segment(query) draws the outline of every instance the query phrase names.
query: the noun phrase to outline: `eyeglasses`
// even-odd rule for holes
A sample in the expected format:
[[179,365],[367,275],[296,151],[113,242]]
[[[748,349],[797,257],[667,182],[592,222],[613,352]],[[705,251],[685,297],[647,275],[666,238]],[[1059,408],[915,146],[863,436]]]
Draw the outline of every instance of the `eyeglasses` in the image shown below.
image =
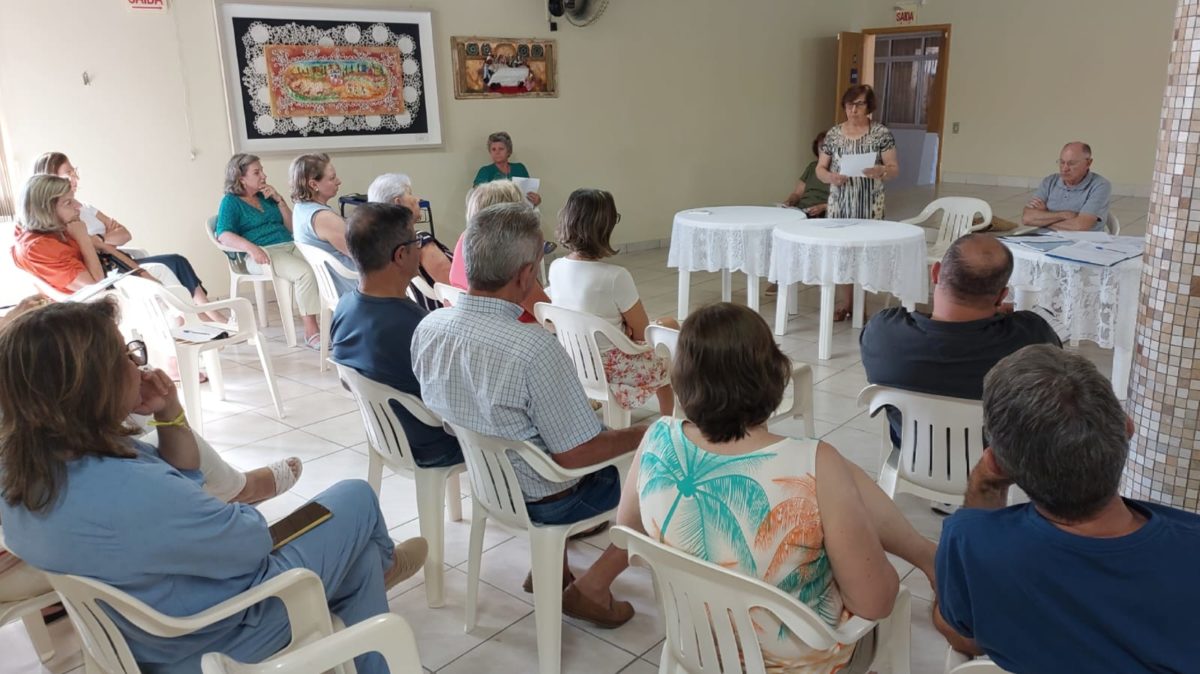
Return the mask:
[[147,349],[145,343],[140,340],[134,340],[127,343],[126,347],[128,356],[133,363],[139,367],[145,366],[148,361]]
[[849,102],[845,104],[846,107],[857,108],[866,108],[869,104],[865,101],[852,101],[854,102]]
[[419,236],[415,238],[401,243],[396,246],[391,253],[391,259],[394,259],[396,254],[401,248],[415,244],[420,243],[422,239]]
[[1072,168],[1089,160],[1083,159],[1071,160],[1065,161],[1060,159],[1056,162],[1058,167],[1061,168],[1065,167]]

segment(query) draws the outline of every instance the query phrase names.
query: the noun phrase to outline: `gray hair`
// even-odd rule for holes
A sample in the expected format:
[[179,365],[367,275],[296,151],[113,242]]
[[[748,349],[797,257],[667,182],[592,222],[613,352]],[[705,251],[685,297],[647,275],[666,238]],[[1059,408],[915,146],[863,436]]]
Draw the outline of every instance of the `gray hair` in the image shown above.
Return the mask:
[[1064,150],[1072,146],[1078,146],[1083,155],[1087,158],[1092,158],[1092,149],[1090,144],[1080,141],[1073,141],[1064,145]]
[[503,203],[490,206],[480,211],[470,222],[464,236],[463,249],[467,279],[470,288],[489,292],[499,290],[513,280],[521,269],[527,265],[536,264],[542,252],[543,238],[538,217],[531,207],[523,203]]
[[504,144],[509,154],[511,155],[513,148],[512,137],[506,132],[501,131],[492,133],[488,136],[487,143],[489,149],[492,144],[498,142]]
[[354,209],[346,222],[346,244],[361,273],[370,273],[385,268],[392,259],[398,246],[413,239],[413,214],[405,207],[388,203],[368,203]]
[[374,179],[368,189],[368,201],[378,203],[393,203],[396,198],[412,193],[412,182],[408,174],[398,173],[384,173]]
[[260,158],[255,155],[244,153],[238,153],[233,155],[227,164],[225,175],[224,189],[226,193],[233,194],[237,196],[243,196],[244,189],[241,183],[241,179],[245,174],[248,168],[255,163],[260,162]]
[[468,192],[466,199],[466,218],[469,223],[479,211],[498,203],[524,203],[525,196],[515,183],[504,179],[480,184]]
[[1094,515],[1117,494],[1128,451],[1125,414],[1109,383],[1088,359],[1045,344],[1028,346],[1001,360],[985,377],[983,399],[985,425],[990,438],[990,445],[1001,469],[1039,506],[1049,514],[1073,523]]

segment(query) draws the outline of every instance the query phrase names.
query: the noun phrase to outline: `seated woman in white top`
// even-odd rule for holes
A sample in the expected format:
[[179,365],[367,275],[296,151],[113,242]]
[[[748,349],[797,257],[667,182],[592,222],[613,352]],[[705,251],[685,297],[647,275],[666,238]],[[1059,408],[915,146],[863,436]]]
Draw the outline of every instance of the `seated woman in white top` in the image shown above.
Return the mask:
[[[615,254],[609,238],[620,219],[611,193],[596,189],[578,189],[573,192],[560,212],[556,233],[560,243],[570,254],[551,263],[548,276],[554,304],[602,318],[619,328],[635,342],[643,342],[649,320],[630,273],[623,267],[602,260]],[[653,395],[657,395],[661,415],[670,416],[675,405],[669,382],[666,361],[651,352],[631,356],[612,346],[603,353],[606,376],[619,404],[626,409],[638,408]],[[678,327],[673,319],[660,319],[657,323]]]
[[[782,437],[770,432],[765,424],[780,403],[790,377],[791,361],[780,351],[766,322],[754,311],[728,302],[698,308],[682,325],[671,375],[680,404],[690,420],[663,418],[652,424],[643,438],[623,487],[617,521],[665,544],[712,563],[771,584],[793,596],[834,627],[853,614],[876,620],[891,614],[900,579],[884,551],[900,556],[933,579],[935,545],[920,535],[870,477],[823,441]],[[772,615],[755,615],[768,670],[786,672],[864,672],[870,663],[873,642],[862,641],[858,647],[838,645],[827,651],[814,651],[781,626]]]
[[[356,266],[349,254],[345,238],[345,221],[327,205],[329,200],[336,196],[341,184],[329,155],[324,153],[303,154],[292,161],[289,171],[291,192],[293,203],[293,236],[296,243],[312,246],[330,254],[349,270],[356,270]],[[339,296],[354,289],[357,284],[356,279],[349,279],[329,269],[329,274]]]

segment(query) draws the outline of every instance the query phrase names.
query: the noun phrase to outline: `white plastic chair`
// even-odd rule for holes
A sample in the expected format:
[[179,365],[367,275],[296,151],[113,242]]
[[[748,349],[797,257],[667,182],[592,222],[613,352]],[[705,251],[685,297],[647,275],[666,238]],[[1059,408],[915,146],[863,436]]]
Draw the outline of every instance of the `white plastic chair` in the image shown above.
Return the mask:
[[[789,418],[793,419],[804,418],[806,437],[816,438],[813,411],[813,375],[810,365],[792,362],[793,401],[789,410],[779,411],[767,422],[772,424]],[[650,325],[645,329],[646,342],[660,354],[673,361],[677,346],[679,330],[661,325]],[[676,398],[674,417],[685,418],[684,413]]]
[[883,428],[879,485],[892,499],[898,493],[909,493],[941,503],[962,505],[969,473],[981,457],[984,448],[982,403],[978,401],[917,393],[876,385],[869,385],[860,392],[857,404],[867,407],[873,417],[887,406],[896,407],[903,421],[899,453],[896,468],[889,463],[892,447],[888,427]]
[[574,363],[577,375],[588,398],[603,403],[605,425],[615,429],[626,428],[631,424],[631,411],[623,408],[617,401],[609,386],[603,364],[602,351],[595,336],[601,335],[622,352],[633,355],[651,352],[652,346],[636,344],[617,328],[599,317],[539,301],[534,308],[534,316],[543,327],[553,332]]
[[287,345],[294,348],[297,344],[292,308],[293,294],[293,284],[288,280],[270,273],[250,271],[246,261],[249,255],[220,243],[215,234],[217,216],[212,216],[205,221],[205,231],[209,240],[225,256],[230,272],[230,298],[237,298],[240,283],[249,282],[253,283],[258,318],[260,327],[268,326],[267,309],[264,288],[264,283],[272,283]]
[[1105,226],[1105,231],[1112,236],[1119,236],[1120,234],[1121,225],[1119,219],[1111,212],[1109,212],[1106,219]]
[[468,633],[475,628],[478,587],[485,530],[488,517],[527,533],[530,546],[539,668],[540,674],[559,674],[561,662],[562,586],[563,559],[567,537],[609,520],[616,509],[567,525],[541,525],[530,521],[509,453],[513,453],[525,460],[534,471],[549,481],[560,482],[580,478],[609,466],[616,466],[624,475],[632,459],[632,453],[581,469],[566,469],[559,466],[544,451],[528,442],[505,440],[480,434],[455,424],[448,424],[458,438],[464,452],[472,489],[472,507],[465,629]]
[[322,306],[319,319],[320,346],[319,353],[319,368],[322,373],[328,369],[331,316],[339,301],[339,294],[330,270],[343,278],[355,281],[359,280],[359,272],[346,267],[342,262],[326,251],[311,245],[295,242],[296,247],[312,268],[317,285]]
[[945,674],[1009,674],[988,658],[980,658],[976,659],[952,649],[948,647],[945,668]]
[[659,671],[663,674],[757,674],[766,672],[757,629],[751,611],[762,608],[773,615],[805,644],[816,650],[828,650],[839,644],[854,644],[879,628],[873,669],[889,662],[892,674],[907,674],[910,669],[910,599],[908,589],[901,585],[890,618],[875,622],[855,616],[836,628],[830,626],[809,607],[770,584],[702,560],[684,552],[670,548],[624,526],[615,526],[611,532],[612,543],[627,550],[631,561],[649,567],[654,580],[655,594],[667,628]]
[[[47,574],[52,586],[59,593],[83,644],[85,667],[88,674],[132,674],[140,671],[123,634],[103,607],[107,607],[143,631],[156,637],[171,638],[187,635],[235,615],[269,598],[275,597],[282,601],[289,619],[292,641],[280,654],[286,654],[299,647],[333,634],[334,623],[329,612],[322,581],[314,572],[306,569],[291,569],[200,613],[186,617],[168,617],[128,594],[97,580],[71,575]],[[335,671],[345,674],[354,670],[335,666]]]
[[349,671],[353,669],[352,658],[376,651],[382,656],[391,674],[423,674],[414,635],[406,621],[398,615],[389,613],[373,617],[283,655],[274,657],[260,664],[242,664],[223,654],[209,653],[204,655],[201,662],[202,674],[319,674],[344,664]]
[[[943,212],[936,240],[929,245],[927,255],[929,264],[940,261],[946,250],[955,240],[969,233],[986,229],[991,223],[993,214],[990,205],[981,199],[966,197],[941,197],[930,203],[916,217],[900,221],[909,224],[919,225],[930,219],[938,210]],[[975,221],[977,215],[982,216],[983,223],[976,225]]]
[[433,289],[437,300],[441,302],[446,306],[451,306],[457,303],[458,299],[465,291],[452,285],[440,282],[435,282]]
[[458,474],[465,470],[464,462],[452,466],[424,468],[417,466],[413,459],[411,446],[390,404],[393,399],[401,404],[415,419],[429,426],[442,429],[442,420],[416,397],[369,379],[350,367],[335,363],[339,376],[355,397],[367,433],[369,447],[368,482],[378,495],[381,487],[382,471],[385,464],[394,471],[411,475],[416,485],[419,530],[428,543],[428,553],[424,566],[427,602],[430,607],[444,606],[444,515],[447,508],[453,521],[462,521],[461,496]]
[[[224,390],[218,350],[232,344],[249,343],[257,349],[267,386],[279,418],[284,418],[282,402],[276,385],[272,364],[264,339],[258,331],[249,299],[237,298],[198,305],[156,282],[130,276],[116,284],[131,311],[124,318],[134,326],[153,353],[176,356],[183,395],[183,402],[190,425],[197,433],[203,434],[203,422],[199,373],[200,356],[205,358],[211,389],[218,399],[224,399]],[[191,342],[177,339],[172,332],[177,316],[183,317],[184,326],[197,325],[218,328],[228,333],[228,337],[202,342]],[[201,321],[198,317],[202,312],[230,309],[236,319],[237,328],[228,325]]]
[[425,297],[438,302],[442,301],[438,293],[432,285],[431,287],[422,276],[418,275],[411,280],[410,285],[411,286],[407,292],[408,296],[420,305],[424,306],[419,298],[413,296],[413,286]]

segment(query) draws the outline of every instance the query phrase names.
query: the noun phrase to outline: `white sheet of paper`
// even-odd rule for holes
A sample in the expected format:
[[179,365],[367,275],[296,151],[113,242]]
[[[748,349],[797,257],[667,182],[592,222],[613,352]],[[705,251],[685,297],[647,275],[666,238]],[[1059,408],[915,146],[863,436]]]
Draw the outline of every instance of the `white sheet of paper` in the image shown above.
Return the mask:
[[864,177],[863,170],[875,167],[877,160],[877,153],[862,153],[860,154],[851,154],[843,155],[839,158],[838,173],[848,177]]
[[1140,255],[1140,251],[1116,248],[1112,248],[1086,241],[1078,241],[1072,244],[1060,247],[1046,254],[1050,257],[1103,266],[1113,266],[1123,261]]
[[[538,193],[540,186],[540,179],[535,178],[511,177],[512,182],[516,184],[523,194],[527,194],[531,192]],[[528,197],[526,197],[527,203],[528,201]]]
[[1056,234],[1062,237],[1077,241],[1102,242],[1108,242],[1113,240],[1113,236],[1103,231],[1061,231]]

